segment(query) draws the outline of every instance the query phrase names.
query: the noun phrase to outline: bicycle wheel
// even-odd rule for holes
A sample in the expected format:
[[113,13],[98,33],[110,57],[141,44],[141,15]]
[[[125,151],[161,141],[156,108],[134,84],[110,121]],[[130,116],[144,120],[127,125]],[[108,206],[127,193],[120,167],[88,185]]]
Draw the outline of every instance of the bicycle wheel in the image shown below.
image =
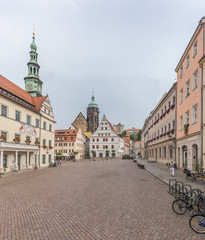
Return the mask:
[[199,199],[198,204],[197,202],[197,207],[199,212],[204,213],[204,204],[203,199]]
[[176,199],[178,200],[173,201],[172,206],[173,211],[177,214],[179,215],[183,215],[187,210],[188,207],[187,202],[181,199]]
[[205,234],[205,214],[196,214],[192,216],[189,221],[189,225],[191,229],[195,232],[199,234]]

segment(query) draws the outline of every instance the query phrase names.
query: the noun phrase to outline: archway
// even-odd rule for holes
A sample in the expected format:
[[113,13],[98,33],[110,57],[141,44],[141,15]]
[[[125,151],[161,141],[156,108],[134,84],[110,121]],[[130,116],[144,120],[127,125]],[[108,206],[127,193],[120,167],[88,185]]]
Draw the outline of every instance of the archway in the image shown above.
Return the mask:
[[187,146],[183,146],[182,149],[182,167],[187,168],[187,163],[188,155]]
[[199,161],[198,160],[198,148],[197,144],[193,144],[192,147],[192,169],[194,170],[198,170],[195,168],[198,168]]

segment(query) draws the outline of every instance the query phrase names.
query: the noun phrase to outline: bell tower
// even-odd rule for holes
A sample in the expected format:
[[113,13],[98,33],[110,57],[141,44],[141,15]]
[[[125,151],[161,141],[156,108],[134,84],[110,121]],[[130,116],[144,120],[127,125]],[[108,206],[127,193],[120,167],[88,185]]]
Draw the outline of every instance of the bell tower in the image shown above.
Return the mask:
[[87,117],[88,127],[88,131],[93,133],[97,130],[99,123],[99,110],[98,106],[95,101],[94,92],[92,95],[91,102],[88,106],[87,111]]
[[30,46],[31,49],[29,53],[30,55],[30,60],[27,64],[28,68],[28,75],[24,78],[25,82],[25,89],[30,95],[34,97],[38,97],[42,96],[42,84],[44,83],[40,80],[39,75],[39,71],[40,67],[38,63],[38,59],[37,46],[35,42],[35,34],[33,31],[33,40]]

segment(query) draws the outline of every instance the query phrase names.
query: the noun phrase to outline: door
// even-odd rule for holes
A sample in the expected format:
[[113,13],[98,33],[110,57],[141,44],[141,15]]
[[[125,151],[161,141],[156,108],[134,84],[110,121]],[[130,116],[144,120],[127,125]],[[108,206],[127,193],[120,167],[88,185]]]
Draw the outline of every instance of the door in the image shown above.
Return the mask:
[[183,153],[183,167],[186,168],[187,168],[187,153],[186,149]]
[[21,155],[18,155],[18,169],[20,172],[21,168]]

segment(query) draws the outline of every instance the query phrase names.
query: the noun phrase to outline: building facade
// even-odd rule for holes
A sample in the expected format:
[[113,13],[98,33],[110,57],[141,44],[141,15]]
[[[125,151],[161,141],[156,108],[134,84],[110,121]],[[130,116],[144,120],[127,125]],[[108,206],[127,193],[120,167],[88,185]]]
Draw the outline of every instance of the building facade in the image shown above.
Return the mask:
[[120,122],[119,124],[113,125],[114,130],[116,131],[118,135],[122,133],[124,130],[124,124],[123,126]]
[[176,143],[175,139],[176,109],[176,83],[174,83],[169,92],[164,94],[162,98],[154,109],[151,113],[149,119],[149,141],[148,148],[149,154],[148,159],[157,161],[157,162],[165,164],[175,160],[175,147]]
[[[39,167],[48,166],[49,163],[54,160],[54,138],[55,124],[53,110],[48,96],[43,97],[41,94],[42,89],[33,86],[31,82],[28,83],[26,78],[26,91],[22,89],[4,77],[0,75],[0,172],[6,172],[30,169],[34,168],[35,165]],[[31,46],[30,56],[33,55],[37,56],[37,47],[34,48],[35,39],[34,37]],[[32,70],[32,74],[38,77],[39,66],[36,64],[36,70]],[[30,89],[32,89],[32,94],[30,94]],[[31,67],[29,62],[28,67]]]
[[121,158],[124,153],[124,140],[120,137],[118,135],[115,131],[111,123],[107,120],[105,115],[104,115],[99,125],[97,130],[94,132],[90,138],[90,156],[99,158],[104,157],[117,157]]
[[62,154],[65,158],[72,154],[77,153],[76,155],[76,159],[81,159],[85,158],[85,138],[82,133],[81,130],[82,129],[68,129],[64,130],[55,130],[55,155],[58,153]]
[[205,18],[202,18],[199,23],[181,58],[179,61],[175,70],[177,74],[177,142],[177,164],[182,168],[186,168],[191,170],[195,170],[197,166],[203,167],[203,145],[201,136],[203,136],[203,97],[202,93],[203,89],[203,84],[202,77],[203,73],[201,68],[199,64],[204,55],[204,48],[205,44],[204,35],[204,28]]

